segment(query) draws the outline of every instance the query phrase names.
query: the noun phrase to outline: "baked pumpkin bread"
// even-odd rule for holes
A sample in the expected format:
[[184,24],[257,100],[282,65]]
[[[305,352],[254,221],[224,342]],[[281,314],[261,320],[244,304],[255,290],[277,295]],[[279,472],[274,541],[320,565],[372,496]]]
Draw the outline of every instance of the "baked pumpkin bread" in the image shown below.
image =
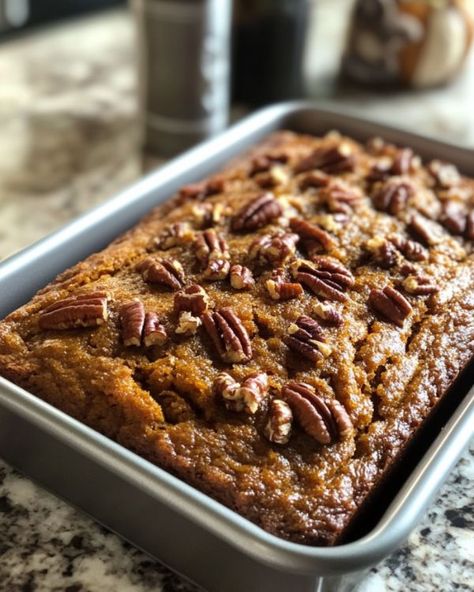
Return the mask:
[[317,545],[336,544],[365,499],[471,357],[474,339],[474,270],[472,248],[474,236],[474,180],[462,177],[455,167],[439,160],[423,164],[414,152],[374,138],[364,146],[334,132],[321,138],[280,131],[218,175],[187,187],[102,251],[61,274],[24,306],[0,322],[0,374],[200,489],[271,533],[295,542]]

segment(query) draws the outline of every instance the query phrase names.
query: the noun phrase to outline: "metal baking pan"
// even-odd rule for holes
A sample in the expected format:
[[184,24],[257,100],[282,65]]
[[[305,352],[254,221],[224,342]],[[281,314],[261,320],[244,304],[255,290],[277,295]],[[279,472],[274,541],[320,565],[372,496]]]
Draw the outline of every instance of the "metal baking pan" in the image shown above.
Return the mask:
[[[406,538],[426,509],[472,435],[474,422],[473,377],[465,374],[455,385],[439,407],[436,421],[429,421],[421,433],[422,441],[402,464],[402,476],[386,480],[382,515],[343,544],[331,548],[309,547],[285,541],[269,534],[247,520],[171,475],[0,377],[0,454],[7,462],[88,513],[107,527],[209,591],[218,592],[315,592],[351,589],[364,571],[395,549]],[[24,303],[58,273],[105,245],[133,224],[155,205],[165,200],[182,185],[204,177],[275,130],[284,129],[320,134],[335,128],[363,141],[376,134],[394,142],[411,146],[425,158],[435,157],[452,161],[466,174],[474,175],[474,159],[471,151],[373,123],[307,103],[291,103],[273,106],[256,113],[219,136],[195,148],[55,233],[0,264],[0,318]]]

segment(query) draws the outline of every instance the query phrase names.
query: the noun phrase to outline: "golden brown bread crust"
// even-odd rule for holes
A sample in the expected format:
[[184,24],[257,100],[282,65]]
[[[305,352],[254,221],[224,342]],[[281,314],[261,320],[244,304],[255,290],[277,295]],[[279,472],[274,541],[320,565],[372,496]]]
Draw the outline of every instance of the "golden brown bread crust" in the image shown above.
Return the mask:
[[[105,249],[61,274],[27,304],[0,322],[0,374],[173,473],[277,535],[304,544],[334,544],[379,479],[473,354],[474,271],[472,250],[474,182],[438,165],[422,166],[411,153],[377,141],[364,146],[332,133],[321,139],[282,131],[203,185],[185,188],[174,200],[153,210],[143,221]],[[88,327],[54,328],[58,314],[45,315],[45,308],[76,295],[87,295],[88,320],[75,309],[67,313]],[[268,441],[275,432],[268,428],[268,413],[275,400],[284,400],[292,412],[291,432],[278,443]],[[145,314],[154,315],[169,337],[145,342]],[[177,288],[197,284],[205,289],[205,300],[191,302],[184,296],[175,304]],[[226,316],[237,349],[229,349],[222,332],[211,333],[229,307],[237,318]],[[247,383],[258,396],[254,401],[233,399]],[[304,316],[318,324],[313,337],[301,331]],[[251,275],[248,284],[238,284],[244,266]],[[108,295],[108,315],[102,316],[102,293]],[[184,274],[169,266],[169,261],[178,261]],[[217,379],[224,371],[228,376],[221,385]],[[164,271],[158,258],[167,260]]]

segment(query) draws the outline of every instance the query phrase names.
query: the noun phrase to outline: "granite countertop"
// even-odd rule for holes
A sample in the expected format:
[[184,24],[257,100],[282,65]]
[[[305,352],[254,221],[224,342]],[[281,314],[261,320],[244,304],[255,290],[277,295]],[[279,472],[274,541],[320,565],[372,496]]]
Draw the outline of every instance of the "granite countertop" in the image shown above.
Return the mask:
[[[0,45],[0,259],[39,238],[142,175],[144,161],[138,147],[131,22],[125,12],[115,11],[59,26]],[[190,592],[194,588],[158,564],[0,461],[0,590],[32,592],[52,591],[71,592],[152,592]],[[464,454],[424,519],[404,546],[372,570],[357,592],[471,590],[474,577],[474,511],[472,499],[474,480],[474,448]],[[362,112],[370,111],[370,115],[474,146],[474,123],[472,116],[474,67],[468,73],[448,90],[383,97],[361,94],[351,99]],[[327,15],[326,35],[335,35],[338,24]],[[315,65],[324,73],[332,64],[315,59]],[[342,93],[336,100],[346,104],[349,98]]]

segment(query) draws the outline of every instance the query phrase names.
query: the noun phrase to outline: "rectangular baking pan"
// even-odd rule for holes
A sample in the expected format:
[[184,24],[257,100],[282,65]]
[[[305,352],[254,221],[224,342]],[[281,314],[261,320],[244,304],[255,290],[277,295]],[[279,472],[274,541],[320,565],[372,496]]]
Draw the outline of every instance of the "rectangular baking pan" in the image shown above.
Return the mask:
[[[212,592],[315,592],[351,589],[365,571],[399,546],[418,522],[472,435],[474,422],[473,372],[465,372],[424,427],[399,476],[386,481],[381,513],[343,544],[330,548],[309,547],[285,541],[267,533],[237,514],[157,467],[0,377],[0,455],[9,463],[81,509],[109,528],[180,573]],[[24,303],[58,273],[105,245],[136,222],[155,205],[165,200],[182,185],[203,178],[275,130],[284,129],[319,134],[335,128],[362,141],[376,134],[398,144],[410,145],[425,158],[436,157],[454,162],[465,174],[474,175],[474,159],[471,151],[377,124],[308,103],[288,103],[267,108],[249,117],[214,139],[200,145],[65,227],[0,264],[0,319]]]

